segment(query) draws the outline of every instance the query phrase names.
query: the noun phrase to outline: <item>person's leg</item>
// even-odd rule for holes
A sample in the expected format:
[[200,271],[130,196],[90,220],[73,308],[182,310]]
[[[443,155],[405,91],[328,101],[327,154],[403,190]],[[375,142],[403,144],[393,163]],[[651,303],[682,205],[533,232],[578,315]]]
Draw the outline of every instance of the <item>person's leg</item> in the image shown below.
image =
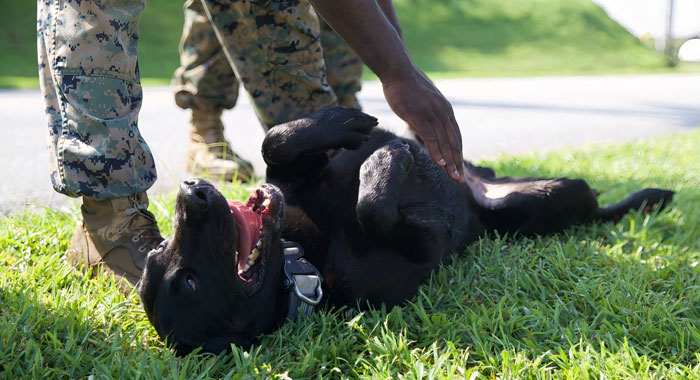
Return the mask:
[[224,137],[224,126],[221,120],[222,110],[234,108],[238,97],[239,83],[223,52],[212,27],[205,13],[200,0],[187,0],[184,6],[184,20],[183,32],[180,44],[180,56],[181,66],[174,72],[173,85],[175,92],[175,102],[180,108],[193,110],[190,122],[190,139],[187,164],[188,170],[199,176],[208,176],[228,181],[234,178],[249,180],[253,174],[253,169],[250,163],[238,157],[232,150],[230,144]]
[[83,197],[83,221],[77,230],[68,256],[74,261],[81,259],[90,266],[102,261],[116,275],[133,282],[139,278],[146,253],[162,240],[153,215],[146,210],[148,202],[145,192],[156,179],[155,164],[149,148],[141,136],[136,122],[142,98],[136,54],[138,19],[146,0],[121,1],[118,6],[107,7],[93,0],[70,2],[54,0],[38,0],[38,49],[41,86],[45,101],[48,125],[48,142],[51,159],[51,179],[55,190],[66,195]]
[[265,129],[301,117],[320,109],[336,105],[337,100],[327,80],[320,38],[319,19],[306,1],[260,1],[202,0],[228,60],[250,96],[259,118]]
[[175,104],[184,109],[222,110],[234,108],[238,98],[239,83],[224,54],[203,8],[200,0],[187,0],[184,5],[184,20],[183,31],[179,46],[180,58],[180,67],[175,71],[172,84],[175,95]]
[[321,19],[321,43],[325,62],[327,70],[327,79],[335,94],[338,100],[338,105],[355,108],[361,108],[357,98],[357,94],[361,89],[361,80],[363,69],[363,64],[360,59],[341,37],[337,35],[330,26]]

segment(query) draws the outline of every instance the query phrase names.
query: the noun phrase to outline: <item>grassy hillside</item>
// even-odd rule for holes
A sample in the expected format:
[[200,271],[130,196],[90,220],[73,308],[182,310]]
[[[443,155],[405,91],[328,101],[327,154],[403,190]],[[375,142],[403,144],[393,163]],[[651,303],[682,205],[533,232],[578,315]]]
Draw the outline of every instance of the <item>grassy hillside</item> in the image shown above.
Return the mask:
[[[611,19],[590,0],[394,0],[402,24],[405,39],[417,63],[430,74],[442,76],[496,76],[574,74],[665,71],[662,57],[644,46]],[[28,0],[18,1],[3,0],[0,21],[0,86],[37,86],[36,63],[35,25],[36,3]],[[149,0],[141,22],[140,59],[141,70],[146,83],[167,83],[179,62],[177,48],[182,26],[182,1],[164,0]],[[687,65],[676,70],[689,70]]]
[[457,73],[470,75],[539,75],[662,70],[662,56],[645,47],[632,35],[605,14],[603,10],[589,0],[394,0],[404,31],[405,39],[415,60],[425,71],[440,73]]

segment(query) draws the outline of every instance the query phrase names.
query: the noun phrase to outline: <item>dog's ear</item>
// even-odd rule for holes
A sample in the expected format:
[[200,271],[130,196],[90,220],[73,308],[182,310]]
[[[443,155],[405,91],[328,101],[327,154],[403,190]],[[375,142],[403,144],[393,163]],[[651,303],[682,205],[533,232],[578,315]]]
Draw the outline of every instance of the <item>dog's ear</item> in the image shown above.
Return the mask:
[[153,324],[153,308],[157,295],[161,281],[165,273],[165,266],[158,262],[158,255],[162,253],[167,247],[169,243],[169,238],[161,242],[157,248],[151,250],[146,257],[145,264],[141,278],[136,289],[148,318]]

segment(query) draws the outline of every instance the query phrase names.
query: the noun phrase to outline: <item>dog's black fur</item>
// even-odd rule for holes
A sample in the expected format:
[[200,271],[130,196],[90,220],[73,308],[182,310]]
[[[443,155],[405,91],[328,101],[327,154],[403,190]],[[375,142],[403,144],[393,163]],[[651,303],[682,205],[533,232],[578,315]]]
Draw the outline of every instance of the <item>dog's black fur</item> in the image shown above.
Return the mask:
[[219,352],[234,344],[247,347],[262,333],[273,331],[285,321],[288,309],[283,283],[281,238],[298,242],[304,247],[306,257],[322,272],[327,304],[340,305],[360,303],[395,305],[414,295],[418,287],[440,263],[449,263],[452,254],[490,231],[528,235],[556,233],[572,225],[593,221],[615,221],[630,210],[667,204],[674,192],[657,189],[644,189],[613,206],[599,208],[594,191],[582,180],[561,178],[549,179],[496,177],[491,169],[467,165],[468,179],[466,185],[454,182],[433,162],[420,144],[381,130],[373,130],[377,120],[356,110],[337,107],[273,128],[264,139],[262,152],[267,165],[267,183],[252,193],[248,205],[259,214],[265,205],[262,218],[263,246],[260,256],[245,280],[238,275],[238,260],[248,256],[236,252],[240,231],[225,199],[210,183],[200,180],[183,182],[177,198],[174,234],[149,255],[139,291],[146,313],[159,334],[183,353],[200,346],[206,351]]

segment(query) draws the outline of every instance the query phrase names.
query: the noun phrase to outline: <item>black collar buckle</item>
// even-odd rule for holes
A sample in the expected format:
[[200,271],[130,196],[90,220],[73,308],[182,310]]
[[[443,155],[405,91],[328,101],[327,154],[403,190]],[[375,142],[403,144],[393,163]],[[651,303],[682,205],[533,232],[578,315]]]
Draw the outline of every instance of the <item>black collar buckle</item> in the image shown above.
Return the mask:
[[302,247],[298,243],[289,241],[282,241],[284,260],[285,287],[289,292],[289,309],[287,318],[294,321],[298,316],[298,309],[301,308],[306,315],[310,315],[322,299],[323,295],[322,286],[323,279],[317,268],[309,262],[303,256],[304,253]]

